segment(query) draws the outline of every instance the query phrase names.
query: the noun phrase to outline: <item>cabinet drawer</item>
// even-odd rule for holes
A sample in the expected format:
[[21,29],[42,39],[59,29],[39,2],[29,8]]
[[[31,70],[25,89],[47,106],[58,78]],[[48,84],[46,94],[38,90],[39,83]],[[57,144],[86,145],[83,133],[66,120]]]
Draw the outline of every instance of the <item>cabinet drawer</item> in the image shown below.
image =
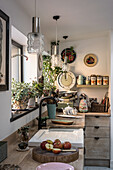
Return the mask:
[[86,119],[86,123],[85,121],[86,126],[107,126],[107,128],[110,124],[110,118],[109,117],[95,116],[87,116]]
[[86,127],[85,130],[85,137],[110,137],[110,132],[109,127],[97,126],[93,126],[95,127]]
[[93,138],[85,138],[85,159],[109,159],[110,157],[110,149],[109,142],[109,138],[101,138],[97,139]]

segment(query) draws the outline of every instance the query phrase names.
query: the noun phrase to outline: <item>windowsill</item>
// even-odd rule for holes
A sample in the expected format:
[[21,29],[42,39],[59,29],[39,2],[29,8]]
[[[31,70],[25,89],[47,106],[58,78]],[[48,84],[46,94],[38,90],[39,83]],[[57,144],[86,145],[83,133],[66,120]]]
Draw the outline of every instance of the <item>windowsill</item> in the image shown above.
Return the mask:
[[[26,115],[39,108],[39,105],[36,105],[38,106],[28,109],[27,109],[23,111],[18,111],[20,110],[14,111],[12,109],[11,115],[12,113],[12,117],[10,118],[10,122],[12,122]],[[46,104],[47,103],[43,103],[42,106],[45,106]]]

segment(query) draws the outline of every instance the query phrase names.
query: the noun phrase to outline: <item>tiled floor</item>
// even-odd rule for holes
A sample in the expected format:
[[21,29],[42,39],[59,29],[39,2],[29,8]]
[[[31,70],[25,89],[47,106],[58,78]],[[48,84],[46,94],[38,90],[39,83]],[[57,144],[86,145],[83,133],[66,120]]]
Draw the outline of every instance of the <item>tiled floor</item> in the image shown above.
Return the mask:
[[86,167],[88,166],[84,167],[84,170],[113,170],[113,169],[102,167]]

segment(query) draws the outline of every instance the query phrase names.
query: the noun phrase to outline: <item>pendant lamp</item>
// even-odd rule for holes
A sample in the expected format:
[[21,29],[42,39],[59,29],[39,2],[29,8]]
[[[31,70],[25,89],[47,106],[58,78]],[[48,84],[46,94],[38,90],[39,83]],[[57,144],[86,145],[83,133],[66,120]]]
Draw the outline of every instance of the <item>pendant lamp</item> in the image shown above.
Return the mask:
[[[66,49],[65,47],[65,51],[64,62],[62,68],[63,71],[66,72],[68,71],[68,56],[66,56]],[[63,36],[63,37],[65,40],[65,42],[68,37],[69,36],[67,36]]]
[[56,41],[54,47],[54,54],[52,56],[53,64],[52,62],[53,67],[58,66],[59,66],[59,42],[57,38],[57,21],[60,17],[61,16],[57,15],[52,17],[54,18],[52,19],[56,20]]
[[44,37],[40,32],[40,18],[36,16],[36,0],[35,1],[35,17],[32,17],[32,32],[28,33],[27,38],[28,38],[27,45],[28,45],[27,49],[28,53],[34,53],[41,54],[44,50]]

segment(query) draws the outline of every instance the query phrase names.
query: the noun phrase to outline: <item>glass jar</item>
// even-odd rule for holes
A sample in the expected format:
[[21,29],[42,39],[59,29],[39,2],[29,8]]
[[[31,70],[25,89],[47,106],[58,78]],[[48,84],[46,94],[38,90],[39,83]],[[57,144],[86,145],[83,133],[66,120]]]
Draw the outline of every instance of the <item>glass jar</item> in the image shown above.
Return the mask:
[[91,78],[91,85],[96,85],[96,81],[97,79],[96,75],[92,75],[90,76]]
[[109,83],[109,76],[103,76],[103,85],[108,85]]
[[102,85],[102,76],[101,75],[97,75],[97,85]]
[[90,77],[89,75],[86,79],[86,85],[90,85]]
[[83,83],[83,76],[81,75],[79,75],[78,80],[78,85],[82,85]]

